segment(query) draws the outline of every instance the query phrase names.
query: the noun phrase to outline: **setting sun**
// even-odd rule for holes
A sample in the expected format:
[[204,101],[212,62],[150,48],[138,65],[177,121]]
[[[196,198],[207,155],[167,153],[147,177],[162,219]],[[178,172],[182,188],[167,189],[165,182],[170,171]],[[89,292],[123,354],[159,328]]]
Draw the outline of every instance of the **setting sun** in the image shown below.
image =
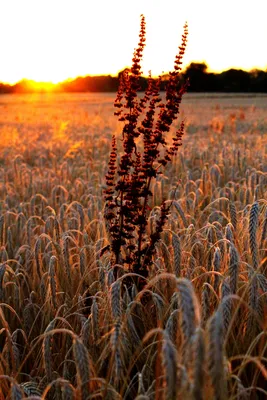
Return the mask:
[[118,0],[89,1],[85,0],[72,1],[32,0],[11,0],[0,3],[0,11],[2,18],[0,29],[1,41],[1,50],[0,81],[13,83],[25,78],[37,81],[57,83],[66,79],[86,75],[115,74],[131,63],[132,51],[136,44],[140,13],[145,14],[147,22],[147,44],[144,57],[143,70],[145,75],[153,67],[152,73],[157,74],[171,70],[183,24],[187,20],[189,24],[189,40],[184,65],[188,64],[192,61],[206,61],[212,71],[220,71],[233,67],[245,69],[259,68],[266,69],[267,65],[266,55],[264,51],[267,34],[267,27],[265,20],[267,5],[266,0],[254,0],[253,6],[240,0],[217,1],[207,0],[202,1],[192,0],[181,2],[174,0],[161,1],[157,0],[137,0],[133,2]]

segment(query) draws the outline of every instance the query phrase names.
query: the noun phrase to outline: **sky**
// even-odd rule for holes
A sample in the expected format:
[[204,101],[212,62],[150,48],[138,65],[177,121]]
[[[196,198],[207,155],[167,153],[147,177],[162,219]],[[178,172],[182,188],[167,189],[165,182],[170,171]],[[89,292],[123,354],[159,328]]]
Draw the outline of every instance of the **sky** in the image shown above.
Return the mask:
[[110,74],[115,75],[124,68],[131,65],[133,50],[137,46],[140,21],[140,14],[145,14],[147,26],[147,42],[144,54],[143,72],[146,76],[151,69],[153,75],[170,71],[180,42],[184,23],[188,21],[189,29],[188,45],[184,59],[184,67],[191,62],[207,62],[210,71],[219,72],[231,68],[250,70],[254,68],[267,70],[267,25],[265,21],[267,13],[267,0],[255,0],[251,2],[243,0],[32,0],[0,0],[0,14],[1,18],[0,31],[1,50],[0,67],[0,82],[14,83],[24,78],[40,81],[50,81],[56,83],[75,76]]

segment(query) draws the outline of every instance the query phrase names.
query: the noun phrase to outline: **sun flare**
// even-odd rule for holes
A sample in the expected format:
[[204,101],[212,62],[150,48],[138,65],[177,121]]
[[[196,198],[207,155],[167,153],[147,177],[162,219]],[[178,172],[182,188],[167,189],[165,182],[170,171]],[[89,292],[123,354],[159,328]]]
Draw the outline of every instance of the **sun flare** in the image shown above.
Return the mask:
[[27,83],[29,87],[30,88],[36,91],[40,91],[49,92],[54,90],[56,82],[47,82],[33,81],[29,81],[31,82],[27,82]]

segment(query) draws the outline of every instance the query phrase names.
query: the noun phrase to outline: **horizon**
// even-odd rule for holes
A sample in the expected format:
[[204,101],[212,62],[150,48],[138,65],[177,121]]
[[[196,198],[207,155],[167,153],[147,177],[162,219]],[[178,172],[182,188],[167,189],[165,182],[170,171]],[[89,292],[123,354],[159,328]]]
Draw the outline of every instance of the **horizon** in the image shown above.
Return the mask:
[[[96,74],[92,75],[92,74],[79,75],[72,77],[68,78],[58,82],[48,81],[40,81],[25,77],[21,78],[19,81],[13,82],[5,82],[0,80],[0,84],[14,86],[22,82],[24,82],[41,85],[42,84],[48,85],[55,86],[65,83],[69,81],[71,82],[76,80],[76,79],[80,78],[84,79],[88,77],[106,77],[110,76],[116,78],[117,78],[119,73],[125,69],[131,67],[125,66],[124,68],[120,69],[117,73],[113,74],[107,73],[100,74]],[[235,70],[239,70],[250,73],[255,69],[260,70],[259,68],[256,68],[249,70],[244,69],[236,67],[232,67],[226,70],[216,71],[210,70],[209,66],[207,66],[206,74],[220,74],[227,71],[232,69]],[[200,64],[204,63],[204,61],[193,61],[182,69],[183,74],[188,66],[189,67],[191,63]],[[162,71],[162,76],[170,74],[169,72]],[[148,78],[150,75],[142,74],[143,78]],[[267,68],[260,71],[267,72]],[[156,77],[159,75],[154,75],[152,76]]]
[[33,0],[10,0],[0,4],[0,11],[3,18],[0,29],[2,39],[2,59],[0,69],[0,82],[7,84],[13,84],[25,79],[37,82],[47,82],[58,83],[79,77],[108,75],[116,76],[121,69],[121,65],[131,65],[133,51],[137,44],[141,14],[145,14],[146,22],[147,40],[142,67],[145,77],[151,69],[154,76],[172,70],[174,58],[180,45],[184,22],[188,20],[189,30],[189,37],[183,65],[188,65],[192,62],[204,62],[208,64],[208,71],[216,73],[234,68],[249,71],[254,69],[267,70],[267,59],[263,51],[267,34],[267,27],[264,20],[267,9],[266,0],[255,0],[253,8],[239,0],[225,0],[220,8],[215,9],[213,0],[204,0],[200,3],[196,0],[189,0],[184,4],[177,4],[177,0],[166,0],[164,6],[160,0],[135,1],[131,6],[130,13],[123,0],[91,2],[84,0],[68,0],[64,1],[41,0],[37,3]]

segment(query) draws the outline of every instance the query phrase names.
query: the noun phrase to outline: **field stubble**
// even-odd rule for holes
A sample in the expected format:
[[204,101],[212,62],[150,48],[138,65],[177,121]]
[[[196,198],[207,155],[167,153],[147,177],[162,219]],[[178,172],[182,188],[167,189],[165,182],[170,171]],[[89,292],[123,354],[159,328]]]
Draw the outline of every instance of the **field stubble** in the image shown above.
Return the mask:
[[[148,229],[153,232],[159,213],[159,207],[163,199],[175,199],[150,269],[147,286],[140,292],[133,286],[129,292],[122,279],[115,281],[108,253],[101,256],[101,250],[109,241],[104,216],[103,194],[112,134],[120,137],[121,125],[113,115],[114,94],[48,94],[44,95],[2,96],[0,106],[0,399],[20,399],[24,397],[67,399],[103,398],[108,399],[232,399],[265,398],[264,383],[267,378],[266,312],[267,276],[267,104],[265,96],[207,95],[185,94],[181,107],[180,118],[185,117],[185,134],[182,146],[174,161],[154,183]],[[142,300],[149,293],[149,302]]]

